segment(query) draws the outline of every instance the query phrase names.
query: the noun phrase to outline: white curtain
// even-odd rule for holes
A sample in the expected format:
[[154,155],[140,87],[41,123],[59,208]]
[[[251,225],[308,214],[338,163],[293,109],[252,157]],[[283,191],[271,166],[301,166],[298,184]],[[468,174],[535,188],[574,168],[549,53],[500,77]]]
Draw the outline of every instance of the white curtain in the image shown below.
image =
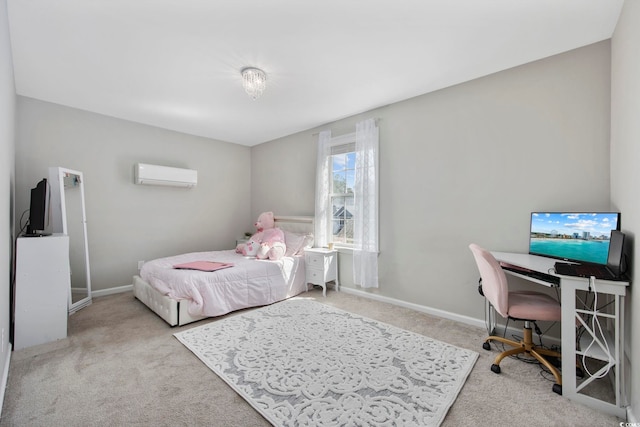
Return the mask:
[[317,162],[316,175],[315,209],[314,244],[317,247],[324,247],[328,244],[329,216],[327,210],[329,207],[329,181],[331,130],[320,132],[318,140]]
[[356,162],[354,198],[354,239],[353,266],[354,282],[364,288],[378,288],[378,168],[379,134],[375,119],[369,119],[356,124],[356,141],[355,146]]

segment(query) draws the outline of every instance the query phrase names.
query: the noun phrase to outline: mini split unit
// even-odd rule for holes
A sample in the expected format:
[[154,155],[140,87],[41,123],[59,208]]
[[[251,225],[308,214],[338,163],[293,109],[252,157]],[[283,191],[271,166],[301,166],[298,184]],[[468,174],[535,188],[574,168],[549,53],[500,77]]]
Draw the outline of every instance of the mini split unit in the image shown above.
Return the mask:
[[197,170],[186,169],[138,163],[135,166],[135,184],[171,186],[192,188],[197,185]]

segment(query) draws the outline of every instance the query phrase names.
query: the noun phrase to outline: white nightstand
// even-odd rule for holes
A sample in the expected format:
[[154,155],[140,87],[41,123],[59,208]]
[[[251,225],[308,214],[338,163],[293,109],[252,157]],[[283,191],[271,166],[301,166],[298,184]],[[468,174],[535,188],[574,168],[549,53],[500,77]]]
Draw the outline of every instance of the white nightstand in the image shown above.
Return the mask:
[[322,286],[323,290],[323,296],[326,296],[326,283],[334,280],[336,291],[339,291],[338,267],[338,254],[336,250],[330,250],[326,248],[306,248],[305,253],[306,282],[316,285]]

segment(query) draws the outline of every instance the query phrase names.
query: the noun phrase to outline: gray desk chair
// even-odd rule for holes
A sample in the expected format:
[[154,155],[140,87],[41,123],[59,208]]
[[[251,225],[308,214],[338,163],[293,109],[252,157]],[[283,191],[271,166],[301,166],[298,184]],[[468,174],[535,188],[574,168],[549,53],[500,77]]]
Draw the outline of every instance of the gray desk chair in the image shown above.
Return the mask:
[[509,291],[506,276],[500,265],[490,252],[475,244],[471,244],[469,247],[475,259],[481,278],[482,292],[494,308],[502,317],[524,322],[523,338],[520,342],[497,336],[488,336],[483,345],[483,349],[490,350],[490,342],[495,340],[515,348],[500,353],[495,359],[491,369],[495,373],[501,373],[499,364],[505,357],[518,354],[525,353],[535,358],[554,375],[556,383],[552,388],[555,393],[562,394],[562,382],[560,373],[544,356],[560,358],[560,353],[536,346],[533,342],[531,323],[538,321],[561,321],[561,307],[559,302],[547,295],[539,292],[529,291]]

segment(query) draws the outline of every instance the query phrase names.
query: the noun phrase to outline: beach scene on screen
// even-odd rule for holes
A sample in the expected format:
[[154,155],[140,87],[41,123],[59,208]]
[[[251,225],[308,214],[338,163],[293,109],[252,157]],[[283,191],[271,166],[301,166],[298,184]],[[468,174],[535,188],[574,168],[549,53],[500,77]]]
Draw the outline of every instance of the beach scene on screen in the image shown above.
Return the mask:
[[618,213],[533,213],[531,219],[530,245],[529,252],[533,254],[538,254],[557,258],[602,264],[606,264],[607,260],[611,231],[618,228]]

